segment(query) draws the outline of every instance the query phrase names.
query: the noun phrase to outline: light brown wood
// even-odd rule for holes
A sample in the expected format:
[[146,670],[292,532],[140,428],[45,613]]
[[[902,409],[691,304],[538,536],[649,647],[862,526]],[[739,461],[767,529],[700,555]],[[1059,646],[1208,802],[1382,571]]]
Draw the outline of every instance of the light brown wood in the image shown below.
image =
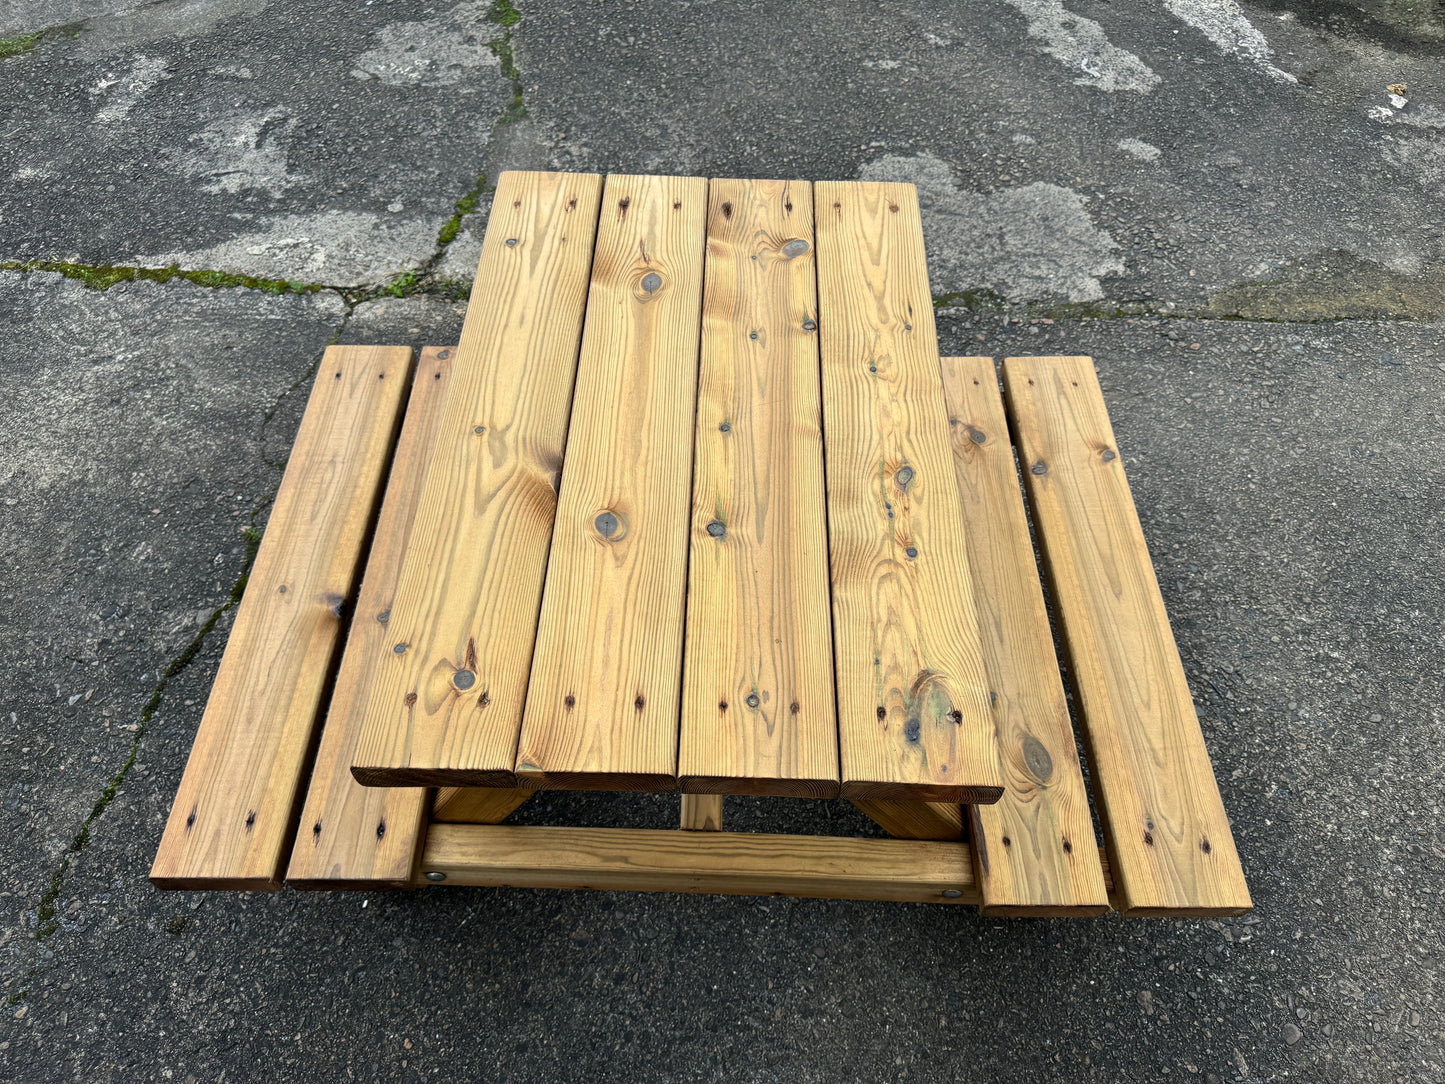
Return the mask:
[[720,831],[723,823],[723,796],[710,794],[682,794],[681,799],[680,827],[685,830],[704,831]]
[[924,840],[967,840],[968,832],[964,817],[964,807],[957,804],[885,800],[854,800],[852,804],[896,838]]
[[604,192],[566,462],[516,767],[519,785],[534,788],[675,790],[686,577],[692,436],[695,408],[707,185],[702,178],[611,176]]
[[291,846],[295,815],[319,714],[341,644],[344,614],[354,592],[409,384],[412,351],[404,347],[332,347],[327,350],[317,377],[151,872],[151,881],[160,888],[277,889]]
[[434,824],[428,832],[419,884],[438,883],[425,875],[443,873],[447,885],[466,885],[717,893],[950,903],[979,902],[966,843],[666,830],[598,829]]
[[495,196],[443,418],[389,621],[390,647],[379,655],[354,764],[355,778],[367,785],[514,785],[512,770],[543,586],[578,353],[601,184],[597,175],[504,172]]
[[401,434],[396,446],[356,606],[312,773],[287,873],[287,883],[298,888],[363,888],[404,887],[412,881],[426,823],[427,790],[420,788],[365,788],[351,774],[352,755],[360,734],[376,656],[389,648],[388,619],[447,392],[455,347],[427,347],[418,361]]
[[998,804],[970,807],[974,862],[985,914],[1055,916],[1104,913],[1109,909],[1087,797],[1050,629],[993,359],[943,358],[942,370],[973,590],[1005,792]]
[[1250,910],[1251,901],[1091,358],[1008,358],[1003,365],[1008,406],[1089,753],[1091,779],[1104,827],[1120,910],[1127,914],[1228,915]]
[[694,474],[679,773],[683,791],[833,797],[839,790],[836,720],[830,639],[811,186],[807,182],[714,180],[710,183]]
[[442,788],[437,792],[431,818],[433,823],[453,823],[496,824],[501,822],[530,798],[536,792],[517,788]]
[[912,185],[828,182],[815,185],[825,448],[843,797],[848,798],[991,802],[1002,794],[952,462],[917,199]]

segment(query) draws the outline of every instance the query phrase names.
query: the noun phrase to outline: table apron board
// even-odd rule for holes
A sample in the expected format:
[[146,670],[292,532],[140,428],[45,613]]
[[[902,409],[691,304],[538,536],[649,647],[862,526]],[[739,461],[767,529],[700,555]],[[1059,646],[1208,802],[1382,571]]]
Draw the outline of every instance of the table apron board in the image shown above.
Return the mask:
[[[992,358],[939,358],[916,193],[911,185],[504,173],[498,185],[460,344],[426,348],[413,368],[405,348],[329,348],[151,876],[160,888],[411,887],[430,884],[616,888],[970,903],[997,915],[1238,914],[1251,903],[1090,358],[1008,358],[1001,387]],[[681,792],[679,829],[665,832],[501,825],[538,789]],[[895,838],[887,841],[723,832],[722,795],[847,798]],[[1066,653],[1105,841],[1098,845],[1057,653]]]

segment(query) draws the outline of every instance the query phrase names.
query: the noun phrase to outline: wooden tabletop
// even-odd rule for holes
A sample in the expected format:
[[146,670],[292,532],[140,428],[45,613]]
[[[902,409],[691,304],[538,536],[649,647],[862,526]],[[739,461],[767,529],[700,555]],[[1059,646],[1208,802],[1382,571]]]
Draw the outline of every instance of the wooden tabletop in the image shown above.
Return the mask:
[[370,689],[353,772],[365,784],[672,791],[991,803],[1002,792],[915,191],[909,185],[507,173],[498,187],[451,383]]

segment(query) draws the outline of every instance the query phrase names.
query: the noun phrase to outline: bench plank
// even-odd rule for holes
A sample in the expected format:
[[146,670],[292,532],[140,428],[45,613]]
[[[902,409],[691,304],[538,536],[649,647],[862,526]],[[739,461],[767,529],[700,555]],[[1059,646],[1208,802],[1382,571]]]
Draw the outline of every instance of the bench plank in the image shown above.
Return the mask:
[[445,875],[447,885],[720,893],[965,904],[979,902],[967,843],[699,831],[460,825],[433,825],[428,833],[421,870]]
[[815,185],[826,468],[843,797],[991,803],[1002,793],[987,698],[987,683],[974,613],[957,487],[954,479],[916,190],[905,184],[821,182]]
[[812,195],[808,182],[713,180],[710,185],[697,418],[679,769],[681,788],[688,792],[836,797],[839,787],[835,700],[832,673],[817,336]]
[[987,357],[943,358],[942,367],[954,458],[986,672],[989,678],[999,760],[1006,792],[996,805],[970,807],[974,862],[985,914],[1052,916],[1106,913],[1109,909],[1088,801],[1025,512],[1023,498],[993,360]]
[[319,369],[297,437],[151,871],[152,883],[166,889],[222,888],[264,890],[279,889],[295,826],[294,817],[320,711],[340,648],[346,609],[351,602],[409,386],[412,352],[408,347],[329,347]]
[[1120,910],[1133,915],[1230,915],[1250,910],[1251,900],[1091,359],[1086,357],[1007,358],[1004,371],[1008,408],[1076,695]]
[[601,184],[597,175],[505,172],[494,200],[442,421],[388,625],[393,651],[378,658],[353,772],[366,785],[439,785],[514,786],[512,768],[531,664],[581,332]]
[[406,887],[412,880],[425,828],[428,791],[424,788],[365,788],[353,778],[351,766],[378,657],[390,648],[388,620],[448,388],[455,348],[426,347],[419,360],[348,636],[311,776],[286,877],[287,883],[298,888],[371,888]]
[[705,178],[611,176],[606,181],[557,518],[516,765],[518,783],[536,789],[674,790],[676,779],[693,431],[695,416],[707,191]]

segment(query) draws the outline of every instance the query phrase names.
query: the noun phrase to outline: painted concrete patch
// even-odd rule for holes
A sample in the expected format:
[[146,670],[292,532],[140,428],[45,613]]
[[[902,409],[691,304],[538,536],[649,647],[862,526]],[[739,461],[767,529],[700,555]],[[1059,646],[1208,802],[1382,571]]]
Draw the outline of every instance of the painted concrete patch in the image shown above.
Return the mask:
[[1122,90],[1147,93],[1160,83],[1160,79],[1137,55],[1113,45],[1098,22],[1066,10],[1060,0],[1005,0],[1028,18],[1028,35],[1043,42],[1043,50],[1072,70],[1081,73],[1074,83],[1112,92]]
[[1161,152],[1158,147],[1144,141],[1134,138],[1127,138],[1118,141],[1117,148],[1134,158],[1141,161],[1150,162],[1157,160],[1160,156]]
[[499,66],[499,59],[488,47],[488,42],[500,37],[503,32],[487,19],[488,3],[473,0],[458,5],[444,14],[422,21],[394,23],[375,33],[376,46],[356,57],[351,73],[353,77],[364,80],[373,78],[389,85],[435,87],[452,85],[464,80],[472,69]]
[[1445,190],[1445,111],[1428,104],[1412,103],[1408,98],[1391,93],[1390,105],[1373,107],[1369,112],[1371,119],[1394,130],[1385,134],[1382,155],[1386,162],[1428,188]]
[[922,154],[913,157],[887,156],[866,164],[859,172],[860,179],[906,181],[918,186],[933,291],[942,294],[991,289],[1012,302],[1064,298],[1078,303],[1103,298],[1102,276],[1123,274],[1124,267],[1114,238],[1094,225],[1085,209],[1085,197],[1069,188],[1039,182],[986,194],[964,191],[955,185],[948,164],[932,155]]
[[1244,15],[1239,5],[1232,0],[1166,0],[1167,9],[1181,20],[1200,31],[1224,53],[1236,55],[1248,61],[1273,78],[1282,82],[1298,83],[1295,76],[1278,68],[1272,63],[1273,53],[1266,38]]
[[183,175],[199,179],[202,190],[211,193],[235,194],[249,190],[260,190],[277,199],[290,188],[310,182],[310,177],[290,172],[287,148],[298,120],[285,107],[275,106],[262,112],[237,112],[211,123],[189,139],[192,150],[170,154],[171,160]]
[[213,269],[236,274],[338,286],[379,285],[420,264],[433,253],[444,218],[400,218],[363,212],[335,210],[318,214],[274,216],[262,219],[256,228],[214,246],[198,250],[135,257],[140,266],[161,267],[177,264],[184,269]]

